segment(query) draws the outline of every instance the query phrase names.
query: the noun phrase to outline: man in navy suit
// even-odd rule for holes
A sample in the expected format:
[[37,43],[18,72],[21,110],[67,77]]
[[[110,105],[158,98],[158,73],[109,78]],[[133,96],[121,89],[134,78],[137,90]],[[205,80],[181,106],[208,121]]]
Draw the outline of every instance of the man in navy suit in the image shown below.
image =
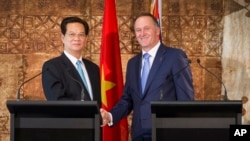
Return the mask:
[[[94,100],[101,104],[100,87],[100,74],[98,65],[94,64],[94,63],[82,57],[82,54],[86,44],[89,31],[89,27],[87,22],[77,17],[67,17],[62,20],[61,26],[61,38],[64,45],[64,52],[59,56],[55,58],[49,60],[44,63],[42,72],[42,82],[45,95],[47,100]],[[77,60],[79,63],[79,68],[83,74],[84,80],[81,79],[81,75],[77,70]]]
[[[173,48],[165,46],[159,39],[160,29],[156,19],[150,13],[143,13],[135,19],[134,26],[135,35],[142,48],[142,52],[128,61],[126,75],[126,81],[123,94],[120,100],[109,113],[103,109],[100,109],[103,122],[102,126],[108,125],[111,126],[115,124],[124,117],[126,117],[133,110],[131,131],[133,141],[151,141],[151,134],[152,123],[150,102],[153,101],[163,100],[168,101],[177,101],[194,100],[194,92],[191,71],[189,65],[189,60],[186,55],[185,52],[180,49]],[[143,69],[142,69],[145,64],[143,57],[145,53],[149,54],[149,63],[150,68],[146,83],[145,88],[141,85]]]

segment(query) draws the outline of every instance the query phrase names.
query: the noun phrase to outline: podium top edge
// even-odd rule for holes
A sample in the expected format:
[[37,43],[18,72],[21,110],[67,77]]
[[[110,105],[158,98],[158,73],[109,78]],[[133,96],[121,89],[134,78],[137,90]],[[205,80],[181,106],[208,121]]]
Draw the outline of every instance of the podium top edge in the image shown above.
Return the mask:
[[6,103],[7,107],[9,105],[18,105],[22,106],[21,105],[25,106],[32,105],[34,106],[39,105],[49,105],[47,106],[51,105],[58,106],[63,105],[61,106],[69,105],[73,106],[82,105],[97,105],[97,101],[72,101],[74,100],[70,101],[48,101],[44,100],[38,101],[19,100],[21,101],[15,100],[7,100]]
[[168,116],[170,117],[176,114],[182,114],[186,116],[190,116],[190,115],[194,114],[194,116],[206,116],[208,115],[216,117],[217,116],[234,116],[242,113],[242,101],[240,100],[231,100],[229,101],[152,101],[151,104],[151,112],[155,114],[156,114],[157,117],[161,117]]
[[234,104],[238,105],[242,104],[242,101],[240,100],[230,100],[226,101],[218,100],[195,100],[193,101],[152,101],[150,102],[152,106],[153,105],[183,105],[181,104],[187,105],[185,104],[192,105],[236,105]]
[[22,101],[12,100],[8,100],[6,103],[6,105],[10,113],[25,113],[25,114],[29,113],[38,114],[45,113],[63,115],[74,115],[74,114],[78,116],[85,115],[83,116],[90,115],[99,114],[99,107],[97,101]]

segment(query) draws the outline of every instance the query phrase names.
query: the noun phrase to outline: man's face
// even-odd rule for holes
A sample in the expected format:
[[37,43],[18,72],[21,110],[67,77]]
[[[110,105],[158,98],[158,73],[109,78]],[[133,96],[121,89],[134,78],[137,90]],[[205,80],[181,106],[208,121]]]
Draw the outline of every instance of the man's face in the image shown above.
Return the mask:
[[156,26],[151,18],[152,17],[144,16],[143,17],[139,17],[136,21],[134,27],[136,37],[138,41],[142,47],[143,50],[147,51],[154,47],[158,42],[159,41],[160,29],[157,25]]
[[83,49],[86,45],[87,40],[87,36],[85,34],[85,30],[83,25],[79,23],[69,23],[68,25],[67,23],[66,30],[67,28],[65,35],[62,35],[62,41],[64,45],[64,49],[70,53],[82,51]]

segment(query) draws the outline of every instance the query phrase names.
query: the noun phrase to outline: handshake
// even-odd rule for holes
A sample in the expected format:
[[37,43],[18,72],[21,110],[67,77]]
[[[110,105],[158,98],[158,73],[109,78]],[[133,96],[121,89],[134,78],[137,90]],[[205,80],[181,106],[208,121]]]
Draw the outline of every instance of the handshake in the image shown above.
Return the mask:
[[100,112],[102,119],[102,123],[101,127],[103,127],[107,125],[107,123],[110,127],[112,124],[112,118],[111,114],[102,108],[101,107]]

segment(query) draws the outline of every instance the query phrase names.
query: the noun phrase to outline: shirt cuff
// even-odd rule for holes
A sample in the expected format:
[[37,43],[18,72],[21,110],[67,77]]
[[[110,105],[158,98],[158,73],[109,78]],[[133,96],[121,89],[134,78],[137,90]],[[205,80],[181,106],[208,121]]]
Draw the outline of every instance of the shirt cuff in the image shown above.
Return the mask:
[[110,116],[110,123],[109,121],[108,126],[113,126],[113,118],[111,113],[110,112],[108,113]]

